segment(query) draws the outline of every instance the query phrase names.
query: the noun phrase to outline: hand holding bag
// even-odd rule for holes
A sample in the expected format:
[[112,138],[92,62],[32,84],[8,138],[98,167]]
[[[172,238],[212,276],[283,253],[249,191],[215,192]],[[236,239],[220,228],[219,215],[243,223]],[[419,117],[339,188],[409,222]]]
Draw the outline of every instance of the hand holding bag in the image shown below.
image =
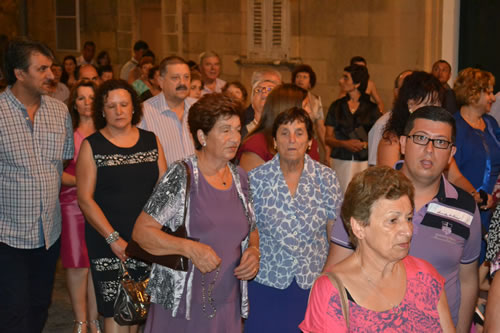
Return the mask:
[[126,326],[135,325],[143,323],[146,319],[150,303],[149,297],[145,291],[150,278],[137,282],[133,280],[122,261],[120,261],[121,265],[121,274],[120,283],[114,305],[114,319],[119,325]]

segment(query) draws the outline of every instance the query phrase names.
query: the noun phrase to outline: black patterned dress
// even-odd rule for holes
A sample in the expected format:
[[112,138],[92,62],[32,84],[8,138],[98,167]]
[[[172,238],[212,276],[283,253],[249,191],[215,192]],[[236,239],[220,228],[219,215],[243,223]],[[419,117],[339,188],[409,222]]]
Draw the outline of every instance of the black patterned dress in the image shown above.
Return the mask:
[[[133,147],[127,148],[117,147],[109,141],[98,131],[87,138],[92,150],[97,169],[97,177],[94,195],[94,199],[112,226],[125,241],[129,241],[136,220],[149,197],[158,179],[158,148],[154,133],[139,129],[139,139]],[[90,224],[86,223],[85,235],[90,261],[90,266],[94,283],[99,313],[106,317],[113,317],[113,307],[119,282],[120,272],[120,262],[104,239]],[[128,258],[126,265],[133,278],[141,278],[149,274],[149,267],[145,263]]]

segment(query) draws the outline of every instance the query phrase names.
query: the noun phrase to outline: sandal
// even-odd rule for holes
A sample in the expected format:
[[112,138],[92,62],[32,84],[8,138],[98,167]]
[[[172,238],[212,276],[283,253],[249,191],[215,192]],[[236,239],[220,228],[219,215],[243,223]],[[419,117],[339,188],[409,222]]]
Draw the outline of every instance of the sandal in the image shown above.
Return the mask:
[[93,320],[90,320],[90,325],[94,325],[96,328],[96,332],[98,333],[102,333],[101,324],[100,326],[100,321],[97,319]]
[[76,325],[77,331],[75,332],[80,333],[86,333],[87,330],[86,327],[84,329],[83,327],[87,325],[87,321],[80,321],[74,320],[74,324]]

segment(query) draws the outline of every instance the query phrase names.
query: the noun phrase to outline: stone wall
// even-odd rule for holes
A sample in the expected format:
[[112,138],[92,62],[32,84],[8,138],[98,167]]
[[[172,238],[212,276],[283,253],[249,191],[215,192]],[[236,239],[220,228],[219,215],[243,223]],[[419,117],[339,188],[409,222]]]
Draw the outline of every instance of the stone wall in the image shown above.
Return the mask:
[[[344,67],[352,56],[361,55],[367,59],[369,72],[388,110],[391,106],[394,77],[404,69],[430,69],[430,64],[440,56],[442,1],[424,0],[379,0],[375,1],[355,0],[290,0],[291,28],[291,56],[311,65],[318,76],[315,92],[320,95],[326,108],[339,94],[338,80]],[[158,6],[161,10],[161,50],[154,50],[158,59],[174,53],[181,55],[188,59],[197,60],[200,53],[205,50],[214,50],[221,55],[223,66],[222,78],[228,80],[241,80],[249,89],[251,73],[260,65],[243,65],[235,63],[237,59],[246,54],[247,42],[247,0],[81,0],[81,43],[92,39],[97,45],[97,51],[106,50],[110,53],[116,72],[131,57],[131,47],[136,40],[151,38],[152,31],[140,31],[140,9],[145,6]],[[28,29],[32,37],[43,40],[55,49],[54,0],[28,0]],[[176,43],[176,39],[165,33],[179,27],[180,43]],[[285,66],[279,66],[285,81],[290,81],[290,69]],[[171,16],[179,8],[181,12],[182,21],[178,25]],[[18,3],[14,0],[4,0],[1,5],[11,2],[14,6],[0,6],[0,18],[4,7],[12,9]],[[6,24],[1,20],[0,27]],[[16,35],[15,28],[11,34]]]
[[0,3],[0,34],[4,34],[9,38],[16,36],[20,33],[19,28],[19,24],[18,20],[19,14],[19,5],[18,1],[14,0],[2,0]]
[[[313,1],[299,0],[293,1],[292,22],[292,56],[300,57],[304,63],[310,64],[317,74],[316,93],[323,97],[323,106],[328,106],[339,94],[338,81],[343,71],[343,67],[347,66],[351,57],[359,55],[365,57],[371,77],[375,83],[387,109],[391,107],[393,92],[393,82],[397,74],[406,69],[427,69],[424,59],[424,50],[435,45],[425,45],[439,38],[435,35],[427,41],[424,27],[431,24],[429,17],[437,13],[426,13],[425,1],[414,1],[408,0],[394,1],[390,0],[370,1],[359,0],[339,1],[319,0]],[[428,50],[433,54],[437,50]]]
[[[387,0],[370,1],[360,0],[291,0],[291,57],[300,59],[313,67],[317,75],[316,93],[320,95],[326,108],[336,99],[339,93],[338,81],[344,68],[352,56],[361,55],[367,59],[369,71],[372,79],[375,83],[387,109],[391,108],[393,92],[393,82],[397,74],[406,69],[430,69],[430,64],[440,56],[441,31],[440,27],[441,1],[425,0],[421,1],[403,0],[399,1]],[[239,66],[234,61],[241,55],[246,54],[246,11],[247,5],[246,0],[185,0],[184,5],[184,54],[187,58],[195,60],[200,52],[207,49],[216,50],[221,56],[223,64],[222,77],[227,80],[241,80],[249,89],[251,72],[261,66],[257,65]],[[282,73],[284,81],[290,81],[290,70],[284,66],[275,67]]]

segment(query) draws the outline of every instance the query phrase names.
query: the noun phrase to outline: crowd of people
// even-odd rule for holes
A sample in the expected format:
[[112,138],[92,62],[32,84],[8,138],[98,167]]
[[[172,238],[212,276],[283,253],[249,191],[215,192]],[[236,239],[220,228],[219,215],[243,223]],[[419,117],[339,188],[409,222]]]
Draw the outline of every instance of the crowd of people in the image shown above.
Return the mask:
[[[495,273],[500,267],[500,205],[496,205],[495,193],[500,172],[500,130],[496,119],[488,114],[495,102],[493,74],[481,69],[467,68],[460,71],[452,89],[448,84],[452,67],[444,60],[437,61],[430,72],[406,69],[395,78],[393,105],[386,111],[363,57],[354,56],[339,77],[340,96],[324,111],[321,97],[313,92],[317,79],[313,67],[300,63],[290,74],[289,84],[273,67],[254,70],[249,94],[242,82],[221,80],[221,57],[214,51],[203,52],[195,62],[173,55],[158,61],[144,40],[134,43],[131,59],[122,66],[116,79],[109,54],[102,50],[94,60],[96,44],[85,41],[80,57],[68,55],[59,63],[45,43],[18,38],[8,43],[2,74],[7,84],[0,97],[0,261],[6,269],[0,276],[0,298],[9,307],[0,307],[0,326],[8,332],[41,332],[47,319],[57,260],[61,257],[74,316],[74,332],[139,332],[138,323],[122,326],[115,319],[115,304],[124,268],[136,282],[149,279],[147,290],[151,302],[143,332],[387,332],[494,332],[500,330],[500,280]],[[133,243],[154,259],[143,259],[130,249]],[[155,259],[168,257],[174,266]]]

